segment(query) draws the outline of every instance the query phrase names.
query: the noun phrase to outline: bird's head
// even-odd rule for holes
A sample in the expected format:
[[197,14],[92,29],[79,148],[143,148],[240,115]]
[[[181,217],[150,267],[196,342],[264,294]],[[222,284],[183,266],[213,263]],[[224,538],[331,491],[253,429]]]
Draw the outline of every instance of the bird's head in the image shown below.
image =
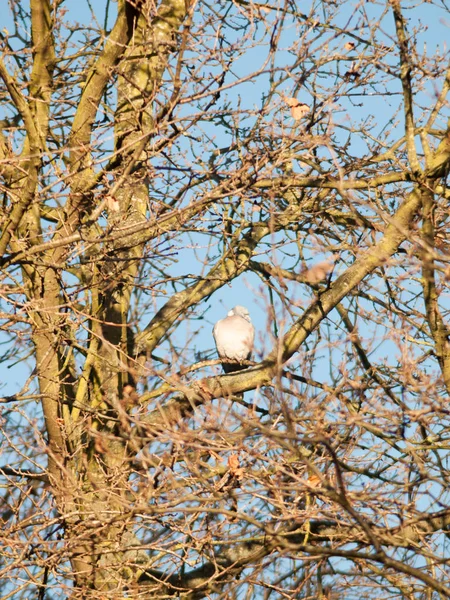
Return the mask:
[[250,322],[251,322],[251,320],[249,312],[247,308],[243,306],[237,305],[228,312],[228,316],[239,316]]

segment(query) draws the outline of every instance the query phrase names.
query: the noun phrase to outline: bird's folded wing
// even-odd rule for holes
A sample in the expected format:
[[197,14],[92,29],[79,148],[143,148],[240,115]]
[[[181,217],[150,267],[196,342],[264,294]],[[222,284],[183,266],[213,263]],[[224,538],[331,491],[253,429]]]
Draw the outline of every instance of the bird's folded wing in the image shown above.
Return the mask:
[[217,322],[214,327],[213,331],[218,353],[221,358],[226,358],[240,360],[248,359],[252,352],[254,337],[254,326],[246,320],[239,316],[231,316]]

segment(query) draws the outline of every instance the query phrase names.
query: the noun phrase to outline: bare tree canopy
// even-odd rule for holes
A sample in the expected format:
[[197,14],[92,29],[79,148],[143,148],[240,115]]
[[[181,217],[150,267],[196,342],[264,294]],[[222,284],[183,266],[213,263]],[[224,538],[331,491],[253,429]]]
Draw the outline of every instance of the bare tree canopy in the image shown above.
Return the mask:
[[[0,400],[0,593],[3,599],[251,599],[450,598],[450,415],[450,221],[448,177],[450,169],[449,50],[450,10],[444,0],[359,2],[343,0],[254,2],[247,0],[97,0],[85,3],[60,0],[11,0],[0,37],[0,181],[3,206],[0,216],[0,333],[3,395]],[[225,375],[214,348],[212,326],[235,305],[247,306],[256,331],[254,356]]]

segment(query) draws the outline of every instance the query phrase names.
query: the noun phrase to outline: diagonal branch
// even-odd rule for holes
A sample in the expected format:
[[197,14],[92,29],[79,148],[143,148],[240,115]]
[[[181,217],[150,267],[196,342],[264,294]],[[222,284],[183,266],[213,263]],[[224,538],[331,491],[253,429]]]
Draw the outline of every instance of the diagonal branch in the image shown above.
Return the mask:
[[[91,162],[90,141],[93,125],[100,101],[106,87],[112,76],[112,70],[125,51],[132,34],[134,21],[137,15],[136,10],[131,3],[126,0],[120,0],[119,5],[118,17],[109,37],[106,41],[104,49],[90,70],[73,122],[70,140],[71,151],[70,156],[71,171],[78,174],[74,181],[74,189],[81,191],[87,187],[93,174],[90,166]],[[69,205],[67,213],[71,213]]]
[[168,422],[174,422],[183,416],[191,414],[194,407],[219,397],[225,397],[260,387],[269,384],[282,368],[283,364],[297,352],[300,346],[316,328],[327,314],[371,272],[386,262],[397,250],[399,246],[410,234],[413,222],[421,205],[421,195],[416,191],[412,191],[393,217],[382,239],[357,259],[354,264],[337,279],[330,288],[316,299],[285,335],[276,349],[260,364],[247,370],[236,373],[202,379],[190,385],[178,388],[180,394],[170,400],[163,406],[159,406],[146,417],[145,422],[152,427],[164,426]]

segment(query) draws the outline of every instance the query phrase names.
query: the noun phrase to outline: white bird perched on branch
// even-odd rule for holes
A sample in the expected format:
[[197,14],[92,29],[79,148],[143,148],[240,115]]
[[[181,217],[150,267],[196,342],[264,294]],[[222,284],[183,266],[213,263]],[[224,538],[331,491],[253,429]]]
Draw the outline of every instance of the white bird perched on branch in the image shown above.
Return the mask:
[[229,373],[245,369],[246,365],[238,364],[244,361],[250,359],[252,354],[254,339],[254,328],[247,308],[238,305],[229,311],[227,317],[218,321],[213,328],[213,334],[218,354],[220,358],[235,362],[226,362],[222,363],[225,373]]

